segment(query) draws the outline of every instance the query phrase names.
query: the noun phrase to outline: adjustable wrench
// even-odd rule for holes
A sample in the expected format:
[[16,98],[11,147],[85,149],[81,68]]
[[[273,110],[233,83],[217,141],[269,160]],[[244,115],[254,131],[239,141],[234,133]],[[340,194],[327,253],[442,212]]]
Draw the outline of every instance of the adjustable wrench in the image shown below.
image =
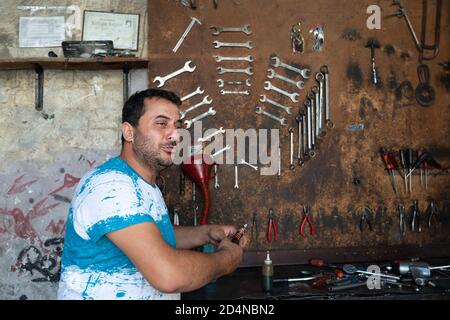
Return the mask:
[[223,32],[242,32],[248,35],[252,34],[252,32],[249,24],[247,24],[242,27],[221,27],[211,26],[210,29],[214,30],[211,34],[216,36]]
[[311,70],[307,68],[303,69],[300,69],[287,64],[282,62],[277,56],[275,56],[270,59],[273,59],[274,61],[271,65],[274,67],[280,67],[280,66],[295,72],[300,74],[304,79],[306,79],[310,78]]
[[270,68],[270,69],[267,70],[267,76],[269,79],[276,78],[282,80],[286,82],[294,85],[299,89],[303,89],[304,87],[304,82],[302,81],[296,81],[281,75],[275,72],[275,70]]
[[265,84],[264,87],[265,90],[272,90],[279,93],[284,95],[290,98],[294,103],[300,101],[298,100],[299,94],[297,93],[290,93],[279,88],[273,85],[272,85],[270,81],[265,81],[264,84]]
[[157,80],[159,83],[157,87],[159,87],[157,88],[164,86],[165,82],[170,79],[177,76],[182,73],[184,72],[188,72],[192,73],[196,68],[196,66],[191,67],[189,66],[192,61],[190,60],[188,60],[182,68],[164,77],[158,76],[154,78],[153,82],[154,84]]
[[241,91],[230,91],[222,90],[219,92],[223,95],[227,94],[231,94],[246,95],[246,96],[250,95],[250,94],[249,90]]
[[182,101],[182,102],[191,98],[195,96],[196,95],[203,94],[204,92],[205,91],[200,88],[202,87],[197,87],[197,89],[189,94],[179,99]]
[[224,87],[225,83],[227,85],[245,85],[248,87],[252,86],[251,85],[251,83],[250,79],[246,79],[245,81],[228,81],[226,82],[222,79],[217,79],[218,87],[220,88]]
[[179,112],[180,116],[180,119],[184,119],[187,113],[192,111],[200,107],[201,106],[208,104],[210,104],[214,101],[212,100],[210,100],[208,95],[204,97],[202,101],[194,105],[183,111],[181,111]]
[[225,129],[222,128],[224,127],[220,127],[219,129],[209,135],[202,138],[200,138],[199,137],[198,142],[204,142],[208,141],[213,137],[219,134],[225,133]]
[[210,156],[213,158],[218,155],[222,153],[227,150],[231,149],[232,148],[228,145],[225,146],[225,147],[219,150]]
[[260,101],[263,102],[267,102],[273,105],[274,106],[278,107],[283,109],[286,113],[291,114],[291,106],[285,106],[279,103],[268,98],[267,97],[267,96],[263,94],[264,95],[260,95]]
[[193,123],[201,120],[205,118],[209,115],[215,115],[216,113],[215,109],[212,107],[210,107],[209,110],[190,120],[185,120],[184,122],[186,126],[187,130],[188,129],[192,126]]
[[263,114],[274,120],[278,121],[282,126],[286,126],[287,125],[287,121],[286,118],[282,117],[282,118],[276,116],[264,110],[261,106],[257,105],[256,104],[255,111],[258,114]]
[[251,67],[245,68],[247,69],[230,69],[221,67],[217,67],[217,70],[218,74],[231,73],[245,73],[248,75],[253,75],[253,68]]
[[252,50],[253,46],[251,41],[244,42],[242,43],[230,42],[222,42],[215,40],[217,41],[213,41],[214,48],[227,47],[244,47]]
[[253,62],[254,60],[252,56],[251,55],[239,57],[227,57],[215,55],[214,57],[217,62],[226,61],[244,61]]
[[243,164],[248,166],[252,168],[256,171],[258,170],[258,167],[247,162],[243,159],[242,158],[240,164]]
[[183,34],[180,38],[176,45],[172,50],[175,54],[176,52],[186,37],[187,35],[190,31],[193,26],[196,22],[200,24],[201,26],[201,23],[197,18],[193,17],[191,17],[191,21],[190,23]]

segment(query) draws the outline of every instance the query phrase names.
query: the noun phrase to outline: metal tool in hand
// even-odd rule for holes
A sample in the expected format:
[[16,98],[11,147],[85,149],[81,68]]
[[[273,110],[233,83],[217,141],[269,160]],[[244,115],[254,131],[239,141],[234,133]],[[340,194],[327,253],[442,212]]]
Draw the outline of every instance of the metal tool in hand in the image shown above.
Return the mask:
[[246,34],[247,35],[253,34],[249,24],[247,24],[241,27],[223,27],[211,26],[210,29],[214,30],[211,34],[217,36],[224,32],[241,32]]
[[369,230],[369,231],[373,231],[371,216],[373,216],[373,212],[370,207],[366,206],[362,208],[361,213],[360,221],[359,226],[361,232],[363,232],[366,224]]
[[243,56],[237,57],[239,56],[226,56],[214,55],[214,57],[217,62],[226,61],[244,61],[253,62],[254,60],[254,59],[251,55]]
[[281,89],[273,85],[272,85],[270,81],[265,81],[264,84],[264,89],[267,90],[271,90],[286,96],[290,98],[294,103],[300,101],[298,100],[299,94],[297,93],[291,93]]
[[284,81],[290,84],[294,85],[299,89],[303,89],[304,87],[304,82],[300,80],[301,81],[296,81],[284,76],[277,73],[276,73],[274,69],[270,68],[267,71],[267,78],[272,79],[272,78],[276,78]]
[[359,270],[353,265],[349,264],[345,264],[342,268],[343,271],[348,274],[353,274],[357,273],[362,274],[374,276],[377,276],[391,279],[400,280],[400,277],[396,276],[379,273],[374,273],[366,271]]
[[190,107],[183,111],[181,111],[179,112],[180,116],[180,119],[184,119],[187,113],[188,113],[204,105],[208,105],[212,103],[213,101],[211,98],[210,100],[208,95],[204,97],[202,101]]
[[204,93],[204,89],[203,91],[199,85],[196,90],[192,92],[181,98],[180,99],[182,102],[187,100],[197,95],[203,94]]
[[271,58],[273,61],[271,65],[274,67],[282,67],[297,73],[301,75],[304,79],[309,79],[311,74],[311,70],[307,68],[301,69],[294,67],[285,63],[281,61],[279,57],[275,56],[271,57]]
[[187,130],[188,129],[192,126],[193,123],[201,120],[205,118],[210,115],[215,115],[216,113],[215,109],[212,107],[210,107],[209,110],[198,116],[190,120],[185,120],[184,122],[186,126]]
[[253,75],[253,69],[254,68],[250,67],[243,69],[234,69],[219,67],[217,67],[217,70],[218,74],[231,73],[244,73],[248,75]]
[[292,107],[290,106],[285,106],[280,103],[279,103],[268,98],[266,95],[262,94],[261,96],[260,94],[260,101],[263,102],[267,102],[274,106],[275,106],[284,110],[286,113],[291,114],[291,111]]
[[251,41],[243,42],[244,43],[230,42],[222,42],[215,40],[217,41],[213,41],[214,48],[217,49],[223,47],[241,47],[249,49],[253,49],[253,45]]
[[310,234],[313,238],[314,237],[315,231],[314,225],[311,219],[311,210],[309,206],[307,205],[305,206],[304,206],[302,211],[303,213],[303,217],[299,228],[299,232],[304,238],[305,236],[305,232],[304,234],[306,224],[309,224],[310,230]]
[[274,115],[264,110],[261,106],[257,105],[256,104],[255,111],[258,114],[263,114],[272,119],[279,122],[282,126],[286,126],[287,125],[287,121],[286,118],[282,117],[281,118]]
[[271,207],[269,210],[268,220],[267,233],[267,238],[268,242],[271,242],[272,238],[272,230],[273,228],[274,240],[277,241],[278,239],[277,224],[276,224],[274,211]]
[[187,35],[190,31],[195,23],[197,23],[201,25],[201,23],[197,18],[193,17],[191,17],[191,21],[190,23],[181,37],[175,46],[172,51],[175,53],[176,53],[178,49],[186,37]]
[[205,142],[210,140],[215,136],[219,134],[221,134],[225,133],[225,129],[222,128],[224,127],[220,127],[219,129],[208,135],[204,137],[198,139],[197,141],[200,142]]
[[196,66],[192,66],[192,68],[190,65],[192,61],[190,60],[188,60],[182,68],[170,74],[163,77],[159,76],[155,77],[153,81],[154,84],[157,80],[159,83],[157,87],[159,87],[157,88],[164,86],[165,82],[185,72],[189,72],[191,73],[196,70]]
[[244,81],[225,81],[222,79],[217,79],[218,86],[219,88],[223,88],[226,85],[244,85],[248,87],[251,87],[251,82],[249,78]]

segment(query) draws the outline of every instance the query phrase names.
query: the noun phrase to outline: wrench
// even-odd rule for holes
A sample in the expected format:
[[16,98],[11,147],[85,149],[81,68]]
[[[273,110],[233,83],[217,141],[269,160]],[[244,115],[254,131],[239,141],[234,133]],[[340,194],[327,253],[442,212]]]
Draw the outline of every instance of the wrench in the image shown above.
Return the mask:
[[316,148],[315,147],[315,121],[316,123],[315,116],[315,97],[314,99],[315,94],[313,90],[312,92],[307,95],[310,100],[310,109],[311,125],[309,129],[310,131],[311,141],[312,149]]
[[300,74],[304,79],[308,79],[310,78],[311,70],[307,68],[303,69],[299,69],[297,68],[282,62],[277,56],[275,56],[270,59],[273,59],[274,61],[271,65],[274,67],[280,67],[280,66],[295,72]]
[[197,18],[193,17],[191,17],[191,21],[190,23],[183,34],[180,38],[176,45],[175,46],[172,51],[175,53],[176,53],[178,49],[186,37],[187,35],[190,31],[193,26],[196,22],[200,24],[201,26],[201,23]]
[[325,76],[325,123],[328,128],[334,128],[334,124],[330,119],[330,95],[329,74],[328,66],[324,65],[320,68],[321,74],[322,72]]
[[295,170],[294,159],[294,128],[292,127],[289,128],[290,140],[290,170]]
[[294,103],[300,101],[298,100],[299,94],[297,93],[290,93],[281,89],[277,87],[272,85],[270,81],[265,81],[264,84],[265,84],[264,87],[265,90],[272,90],[279,93],[284,95],[290,98]]
[[203,119],[209,115],[215,115],[216,113],[215,109],[212,107],[210,107],[209,110],[190,120],[185,120],[184,122],[186,126],[187,129],[189,129],[192,125],[195,122],[199,121]]
[[204,97],[202,101],[194,105],[183,111],[181,111],[179,112],[180,116],[180,119],[184,119],[187,113],[192,111],[200,107],[201,106],[208,104],[210,104],[214,101],[212,100],[210,100],[208,95]]
[[247,162],[243,159],[242,158],[240,164],[244,164],[252,168],[256,171],[258,170],[258,167]]
[[213,137],[219,134],[225,133],[225,129],[222,128],[224,127],[220,127],[217,131],[214,132],[209,135],[202,138],[200,138],[199,137],[198,142],[204,142],[208,141]]
[[313,139],[311,132],[312,121],[311,116],[312,116],[311,109],[311,103],[312,103],[310,99],[306,99],[305,104],[305,106],[307,110],[307,129],[305,126],[307,137],[307,154],[310,158],[315,156],[315,152],[313,150],[312,137]]
[[216,163],[214,166],[214,189],[218,189],[219,188],[218,173],[218,166]]
[[315,107],[312,103],[314,114],[315,128],[314,134],[316,138],[319,136],[319,119],[320,113],[319,115],[320,104],[319,106],[320,100],[320,90],[317,86],[313,86],[312,89],[311,89],[314,95]]
[[322,126],[323,120],[322,122],[323,106],[324,82],[324,74],[323,74],[319,72],[317,73],[316,74],[316,79],[319,83],[318,99],[319,103],[318,111],[319,113],[318,126],[317,132],[319,133],[317,134],[322,133]]
[[276,73],[274,69],[271,68],[266,71],[268,72],[267,76],[269,79],[276,78],[284,81],[291,84],[295,85],[297,88],[302,89],[304,88],[304,82],[302,81],[296,81]]
[[251,67],[249,67],[245,69],[229,69],[221,67],[217,67],[217,70],[218,74],[231,73],[245,73],[248,75],[253,75],[253,68]]
[[247,24],[242,27],[221,27],[211,26],[210,29],[213,29],[212,35],[214,35],[216,36],[223,32],[242,32],[248,35],[252,34],[252,32],[249,24]]
[[238,167],[239,166],[235,165],[235,183],[234,187],[235,189],[239,189],[238,178]]
[[222,90],[219,92],[223,95],[228,94],[236,94],[245,95],[247,96],[251,93],[247,90],[243,91],[230,91]]
[[204,92],[205,91],[200,88],[202,87],[197,87],[197,89],[191,93],[185,96],[180,99],[182,102],[191,98],[196,95],[203,94]]
[[302,112],[300,112],[300,113],[295,119],[298,125],[298,150],[297,157],[299,165],[302,166],[304,165],[303,156],[303,148],[302,143],[303,135],[302,137],[303,127],[303,119],[304,117]]
[[250,79],[246,79],[245,81],[228,81],[226,82],[222,79],[217,79],[218,87],[220,88],[224,87],[225,83],[227,85],[246,85],[247,87],[251,87],[251,84]]
[[285,106],[279,103],[268,98],[267,97],[267,96],[263,94],[264,95],[260,95],[260,101],[263,102],[267,102],[277,107],[281,108],[286,112],[289,114],[291,114],[291,106]]
[[258,114],[263,114],[274,120],[279,121],[282,126],[286,126],[287,125],[287,121],[285,117],[280,118],[270,113],[269,113],[263,109],[262,108],[261,106],[257,105],[256,104],[255,111]]
[[217,41],[213,41],[214,48],[227,47],[244,47],[250,49],[254,48],[253,47],[251,40],[243,43],[229,42],[222,42],[215,40]]
[[225,146],[225,147],[219,150],[210,156],[213,158],[218,155],[222,153],[227,150],[231,149],[232,148],[228,145]]
[[182,73],[184,72],[188,72],[192,73],[196,68],[196,66],[190,67],[189,64],[193,61],[189,60],[188,60],[182,68],[164,77],[158,76],[154,78],[153,82],[154,84],[157,80],[159,83],[157,87],[159,87],[157,88],[164,86],[165,82],[170,79],[177,76]]
[[217,62],[226,61],[244,61],[253,62],[254,60],[254,59],[251,55],[239,57],[227,57],[215,55],[214,57]]

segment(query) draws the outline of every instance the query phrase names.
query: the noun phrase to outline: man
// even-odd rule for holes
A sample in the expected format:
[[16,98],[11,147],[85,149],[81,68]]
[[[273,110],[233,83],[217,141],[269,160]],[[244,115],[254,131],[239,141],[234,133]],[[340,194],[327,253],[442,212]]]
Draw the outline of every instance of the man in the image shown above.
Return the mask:
[[[175,94],[162,90],[150,89],[133,94],[125,104],[122,113],[122,148],[120,156],[110,160],[86,174],[77,187],[69,210],[62,263],[62,270],[58,293],[58,299],[180,299],[180,292],[191,291],[201,287],[216,278],[234,271],[241,261],[247,238],[242,238],[238,246],[227,239],[237,230],[232,226],[206,225],[195,227],[172,227],[163,197],[155,182],[158,172],[172,164],[172,154],[180,138],[177,130],[181,126],[178,107],[182,102]],[[218,247],[216,252],[208,254],[186,249],[194,248],[210,242]]]

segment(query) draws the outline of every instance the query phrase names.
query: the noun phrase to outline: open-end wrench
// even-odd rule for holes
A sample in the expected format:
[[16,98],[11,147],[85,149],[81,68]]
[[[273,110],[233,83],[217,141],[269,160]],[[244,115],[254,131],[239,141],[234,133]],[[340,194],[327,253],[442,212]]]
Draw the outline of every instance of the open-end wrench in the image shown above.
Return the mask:
[[250,79],[246,79],[245,81],[226,81],[226,82],[222,79],[217,79],[218,87],[223,89],[224,85],[246,85],[247,87],[251,87],[251,83]]
[[299,94],[297,93],[290,93],[279,88],[273,85],[272,85],[270,81],[265,81],[264,84],[264,89],[267,90],[272,90],[286,96],[290,98],[294,103],[300,101],[298,100]]
[[325,123],[328,128],[332,128],[334,127],[334,123],[330,120],[330,93],[329,74],[328,65],[323,65],[320,69],[321,73],[324,74],[325,78]]
[[296,81],[276,73],[274,69],[271,68],[267,70],[267,76],[269,79],[276,78],[282,80],[286,82],[294,85],[299,89],[303,89],[304,87],[304,82],[302,81]]
[[254,60],[254,59],[251,55],[238,57],[234,57],[230,56],[226,57],[217,55],[214,55],[214,57],[217,62],[226,61],[244,61],[253,62]]
[[182,73],[185,72],[191,72],[191,74],[194,70],[195,72],[196,66],[191,67],[190,64],[193,61],[189,60],[188,60],[182,68],[170,74],[163,77],[159,76],[155,77],[153,81],[154,84],[157,80],[159,83],[157,87],[159,87],[157,88],[164,86],[165,82],[170,79],[177,76]]
[[287,64],[283,62],[276,56],[275,56],[270,59],[273,59],[274,61],[271,65],[274,67],[283,67],[290,70],[300,74],[304,79],[306,79],[310,78],[311,72],[311,70],[307,68],[303,69],[300,69]]
[[244,73],[248,75],[253,75],[253,69],[254,68],[250,67],[243,69],[232,69],[220,67],[217,67],[217,70],[218,74],[231,73]]
[[213,41],[214,48],[227,47],[244,47],[249,49],[253,49],[253,45],[251,41],[243,42],[244,43],[228,42],[222,42],[215,40],[217,41]]
[[235,189],[239,189],[238,176],[238,167],[239,166],[235,165],[235,183],[234,187]]
[[246,95],[246,96],[250,95],[250,94],[249,90],[239,91],[232,91],[222,90],[219,92],[223,95],[229,94]]
[[243,164],[248,166],[252,168],[256,171],[258,170],[258,167],[247,162],[243,159],[241,159],[240,164]]
[[261,106],[257,105],[256,104],[255,111],[258,114],[263,114],[274,120],[278,121],[282,126],[286,126],[287,125],[287,121],[286,118],[282,117],[282,118],[276,116],[264,110]]
[[204,89],[203,91],[199,85],[196,90],[181,98],[180,99],[182,102],[187,100],[197,95],[202,94],[204,93]]
[[248,35],[252,34],[252,32],[249,24],[247,24],[242,27],[221,27],[211,26],[210,29],[214,30],[211,34],[216,36],[223,32],[242,32]]
[[212,107],[210,107],[209,110],[190,120],[185,120],[184,122],[186,126],[187,130],[188,129],[192,126],[193,123],[201,120],[205,118],[210,115],[215,115],[216,113],[215,109]]
[[176,52],[186,37],[187,35],[190,31],[193,26],[196,22],[200,24],[201,26],[201,23],[197,18],[193,17],[191,17],[191,21],[190,23],[183,34],[180,38],[176,45],[175,46],[172,51],[175,53],[177,53]]
[[187,113],[192,111],[202,106],[207,104],[211,104],[213,101],[211,98],[210,100],[208,95],[204,97],[202,101],[194,105],[183,111],[181,111],[179,112],[180,116],[180,119],[184,119]]
[[219,129],[209,135],[198,139],[198,142],[204,142],[208,141],[214,137],[215,136],[219,134],[221,134],[225,133],[225,129],[222,128],[224,127],[220,127]]
[[267,97],[267,96],[263,94],[264,95],[260,95],[260,101],[263,102],[267,102],[273,105],[274,106],[278,107],[283,109],[286,113],[291,114],[291,106],[285,106],[279,103],[268,98]]
[[290,170],[295,170],[294,159],[294,128],[292,127],[289,128],[290,140]]
[[226,150],[230,150],[232,148],[228,145],[225,146],[225,147],[219,150],[210,156],[213,158],[218,155],[226,151]]

